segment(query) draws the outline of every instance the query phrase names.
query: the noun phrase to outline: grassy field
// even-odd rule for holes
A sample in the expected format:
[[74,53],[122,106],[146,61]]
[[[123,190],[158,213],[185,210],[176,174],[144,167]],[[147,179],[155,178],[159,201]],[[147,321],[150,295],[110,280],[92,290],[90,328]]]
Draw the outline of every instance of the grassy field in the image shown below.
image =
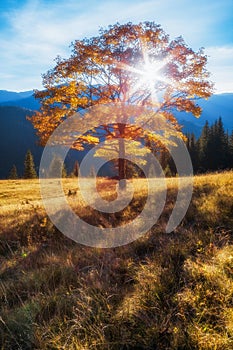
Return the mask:
[[[233,172],[218,173],[194,177],[194,188],[192,201],[185,217],[177,229],[171,233],[164,233],[164,229],[172,210],[177,194],[177,179],[168,179],[168,193],[164,211],[157,223],[146,235],[134,242],[125,246],[111,249],[101,249],[82,246],[63,236],[53,225],[47,217],[41,200],[38,180],[22,180],[0,181],[0,350],[24,349],[69,349],[73,350],[100,349],[167,349],[176,350],[196,349],[211,350],[233,350]],[[111,219],[116,225],[133,218],[139,213],[145,203],[146,191],[143,186],[145,180],[133,180],[136,188],[135,196],[129,208],[120,215],[111,214]],[[68,196],[69,190],[77,189],[75,179],[64,179],[64,190],[68,202],[89,222],[97,225],[100,215],[80,201],[78,193]],[[116,197],[116,181],[101,180],[98,185],[101,195],[110,200]],[[107,222],[108,215],[102,213],[101,223]]]

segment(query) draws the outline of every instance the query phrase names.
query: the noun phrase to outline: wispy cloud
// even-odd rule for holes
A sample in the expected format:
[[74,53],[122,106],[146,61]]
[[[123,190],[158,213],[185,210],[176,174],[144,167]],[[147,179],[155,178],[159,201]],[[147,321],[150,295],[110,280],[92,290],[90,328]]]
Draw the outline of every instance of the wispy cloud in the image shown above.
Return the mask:
[[215,84],[215,88],[217,92],[233,92],[233,46],[221,46],[219,47],[208,47],[205,51],[208,57],[208,68],[211,73],[211,79]]
[[[180,0],[174,2],[167,0],[162,1],[154,0],[141,1],[137,0],[116,0],[112,1],[102,0],[98,1],[88,0],[81,2],[74,0],[53,0],[47,1],[43,0],[28,0],[16,9],[11,9],[5,12],[5,20],[8,24],[0,36],[1,55],[0,59],[1,71],[0,76],[1,88],[19,90],[40,87],[41,80],[39,76],[54,65],[54,59],[58,54],[65,58],[70,55],[69,44],[76,39],[97,34],[99,27],[119,22],[123,23],[129,21],[135,22],[147,20],[152,20],[161,24],[165,31],[173,38],[182,34],[189,45],[196,49],[202,46],[214,46],[212,40],[218,15],[224,15],[223,10],[218,1],[206,2],[199,0],[194,1]],[[209,47],[212,61],[210,67],[221,67],[220,54],[215,57]]]
[[[38,87],[41,74],[54,65],[53,60],[57,55],[66,56],[70,54],[69,44],[74,40],[86,36],[97,34],[99,27],[104,26],[117,21],[128,20],[132,13],[138,14],[142,14],[145,10],[141,3],[136,3],[127,8],[115,2],[111,4],[107,3],[101,3],[93,8],[92,4],[85,3],[85,12],[76,1],[68,0],[51,4],[37,1],[28,1],[22,8],[12,11],[6,15],[9,23],[8,32],[8,37],[0,36],[0,46],[2,50],[1,59],[2,72],[11,72],[12,78],[18,76],[22,73],[23,80],[19,81],[12,79],[8,79],[9,86],[15,89],[30,88],[29,84],[34,80],[33,87]],[[0,76],[3,83],[3,73]]]

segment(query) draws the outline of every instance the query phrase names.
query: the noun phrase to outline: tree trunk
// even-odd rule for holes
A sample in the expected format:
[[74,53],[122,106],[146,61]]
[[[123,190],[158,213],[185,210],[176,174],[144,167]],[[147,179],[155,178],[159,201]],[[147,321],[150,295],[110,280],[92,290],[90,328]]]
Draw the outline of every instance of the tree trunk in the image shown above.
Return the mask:
[[118,164],[119,180],[121,180],[121,182],[119,183],[119,187],[122,191],[123,190],[126,188],[126,169],[125,150],[125,142],[123,136],[125,125],[123,124],[119,124],[120,138],[118,141],[119,141],[119,153]]

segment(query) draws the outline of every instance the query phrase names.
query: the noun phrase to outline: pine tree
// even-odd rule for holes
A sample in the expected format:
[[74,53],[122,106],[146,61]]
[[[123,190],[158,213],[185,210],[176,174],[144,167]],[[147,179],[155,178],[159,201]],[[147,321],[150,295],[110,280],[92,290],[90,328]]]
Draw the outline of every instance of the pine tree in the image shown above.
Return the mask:
[[232,149],[231,147],[233,136],[228,137],[230,136],[225,132],[223,123],[221,117],[214,122],[210,127],[207,121],[204,127],[203,127],[201,135],[199,139],[196,144],[197,153],[199,158],[199,171],[206,171],[208,170],[213,171],[226,169],[233,166],[232,157]]
[[177,172],[175,164],[173,159],[170,153],[167,149],[161,149],[160,154],[158,157],[159,162],[164,172],[165,176],[175,176]]
[[63,163],[62,168],[62,178],[66,178],[68,175],[67,174],[67,170],[65,164],[66,163]]
[[213,171],[227,168],[228,156],[228,142],[227,135],[225,132],[221,117],[219,119],[215,121],[213,125],[210,127],[209,132],[207,147],[206,154],[207,157],[206,162],[208,169]]
[[208,168],[208,150],[210,135],[210,129],[208,121],[207,120],[202,130],[201,137],[200,135],[199,142],[199,157],[200,161],[199,165],[199,169],[202,173],[202,171],[206,171]]
[[217,122],[217,127],[215,137],[215,153],[216,165],[216,169],[223,169],[227,168],[228,152],[228,138],[226,133],[225,132],[222,120],[222,118],[220,117]]
[[169,165],[168,163],[164,170],[164,173],[165,177],[172,177],[172,172]]
[[79,162],[77,161],[76,160],[74,165],[73,172],[73,176],[78,177],[79,173]]
[[228,161],[228,164],[229,168],[233,168],[233,130],[231,134],[229,137],[228,145],[229,145]]
[[136,178],[144,178],[145,176],[144,172],[141,169],[138,165],[133,162],[129,161],[131,160],[126,160],[126,177],[127,179]]
[[187,148],[189,152],[192,163],[194,173],[195,171],[196,173],[199,167],[199,143],[196,139],[194,133],[190,134],[192,135],[188,134],[187,136],[187,140],[186,142]]
[[16,166],[14,164],[10,171],[9,176],[8,178],[11,179],[18,179],[18,175]]
[[50,177],[53,178],[58,178],[62,177],[63,178],[67,177],[67,171],[65,165],[60,157],[56,156],[55,156],[52,161],[50,165],[49,174]]
[[24,178],[26,179],[30,179],[37,178],[36,169],[35,171],[35,166],[33,158],[33,156],[30,150],[28,150],[25,157],[24,166]]
[[96,176],[96,171],[94,166],[91,166],[89,176],[89,178],[95,178]]

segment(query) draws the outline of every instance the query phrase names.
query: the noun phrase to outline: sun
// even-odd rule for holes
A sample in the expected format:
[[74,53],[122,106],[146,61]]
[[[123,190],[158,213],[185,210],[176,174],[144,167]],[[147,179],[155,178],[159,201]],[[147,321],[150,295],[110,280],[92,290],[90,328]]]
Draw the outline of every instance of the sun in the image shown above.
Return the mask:
[[165,65],[165,62],[156,60],[157,61],[149,62],[148,59],[138,71],[140,82],[142,84],[153,86],[158,82],[164,81],[165,79],[164,75],[163,74],[163,69]]
[[129,96],[137,101],[138,100],[138,96],[143,90],[147,97],[154,103],[159,103],[159,97],[158,97],[165,88],[172,83],[166,75],[166,66],[168,62],[168,57],[162,58],[155,58],[150,56],[146,47],[142,45],[142,53],[141,62],[136,65],[129,65],[125,63],[119,62],[116,63],[117,66],[124,71],[127,71],[131,73],[133,78],[129,87]]

